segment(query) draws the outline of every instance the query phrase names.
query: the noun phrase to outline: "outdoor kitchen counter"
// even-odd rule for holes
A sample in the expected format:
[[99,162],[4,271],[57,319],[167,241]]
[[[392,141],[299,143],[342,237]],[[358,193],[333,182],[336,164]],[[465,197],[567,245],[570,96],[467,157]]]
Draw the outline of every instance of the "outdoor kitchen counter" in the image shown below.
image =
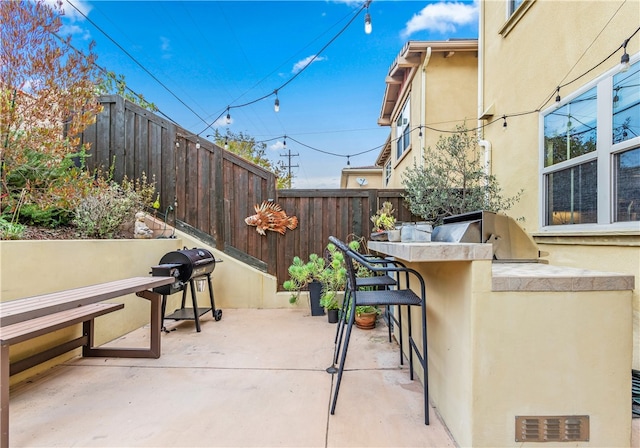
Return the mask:
[[[398,243],[369,241],[368,249],[396,258],[420,273],[425,280],[428,336],[428,374],[430,399],[459,446],[487,446],[517,447],[530,437],[523,438],[522,425],[516,425],[516,416],[532,417],[526,421],[545,429],[546,421],[575,424],[587,432],[588,443],[572,439],[554,439],[558,442],[572,441],[575,446],[630,446],[631,418],[629,387],[631,382],[633,315],[632,298],[634,278],[628,275],[563,267],[534,262],[493,262],[491,244],[430,242],[422,243]],[[414,334],[420,332],[419,317],[415,312],[412,316]],[[587,416],[587,423],[575,416]],[[408,321],[403,309],[403,324]],[[407,327],[401,329],[406,338]]]
[[[634,277],[629,275],[559,266],[552,266],[545,263],[527,262],[510,263],[506,262],[495,262],[491,264],[492,274],[492,291],[587,291],[632,290],[634,286]],[[404,243],[369,241],[368,245],[369,249],[409,262],[443,262],[493,260],[492,244],[431,242],[421,243]]]

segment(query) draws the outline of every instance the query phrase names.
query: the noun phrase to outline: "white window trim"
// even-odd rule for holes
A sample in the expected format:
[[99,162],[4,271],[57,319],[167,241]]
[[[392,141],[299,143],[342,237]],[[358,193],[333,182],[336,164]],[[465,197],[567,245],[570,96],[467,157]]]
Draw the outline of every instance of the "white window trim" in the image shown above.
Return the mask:
[[[394,148],[394,156],[397,162],[403,159],[408,152],[412,145],[412,138],[409,134],[409,143],[406,147],[403,140],[403,150],[402,154],[398,155],[397,149],[399,140],[404,139],[404,129],[411,125],[411,111],[410,96],[407,97],[400,111],[398,117],[394,121],[395,133]],[[407,118],[407,123],[397,127],[397,121],[401,118]]]
[[[613,132],[612,123],[612,106],[613,76],[621,71],[618,65],[602,75],[564,97],[559,104],[555,104],[539,113],[539,140],[538,144],[539,160],[539,228],[541,233],[567,234],[620,231],[640,232],[640,222],[636,221],[613,222],[614,212],[612,205],[614,183],[613,168],[613,159],[616,154],[640,145],[640,137],[636,137],[617,144],[611,144],[611,137]],[[597,134],[596,151],[548,167],[544,167],[544,117],[554,110],[570,102],[582,94],[597,86]],[[547,210],[546,197],[547,191],[545,179],[546,174],[558,171],[567,167],[577,165],[597,158],[597,180],[598,184],[597,203],[597,223],[562,225],[545,225]],[[640,59],[640,52],[630,57],[630,64],[637,63]]]

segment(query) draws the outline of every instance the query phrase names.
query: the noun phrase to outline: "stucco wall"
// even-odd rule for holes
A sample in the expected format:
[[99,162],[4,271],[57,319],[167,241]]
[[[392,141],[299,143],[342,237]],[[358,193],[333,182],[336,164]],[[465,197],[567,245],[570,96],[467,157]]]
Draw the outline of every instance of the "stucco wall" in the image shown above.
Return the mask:
[[[144,240],[56,240],[34,241],[0,241],[0,302],[136,276],[149,276],[151,266],[157,265],[164,254],[178,249],[200,247],[210,250],[216,258],[224,261],[217,264],[212,276],[216,309],[235,308],[284,308],[295,307],[309,309],[305,293],[295,306],[288,303],[289,293],[277,291],[277,282],[276,278],[244,264],[184,233],[176,231],[176,239],[169,238]],[[103,344],[149,323],[149,302],[134,295],[128,295],[111,301],[125,304],[125,309],[97,318],[96,343]],[[69,340],[80,335],[81,325],[77,325],[11,347],[11,357],[16,360],[21,359],[63,341]],[[13,376],[11,382],[15,383],[79,354],[77,350]],[[167,314],[180,307],[181,294],[175,294],[167,297]],[[197,294],[199,307],[209,304],[208,290]]]
[[[416,163],[420,166],[425,148],[434,148],[440,136],[444,135],[442,131],[450,131],[467,120],[467,129],[476,127],[477,91],[477,69],[478,59],[475,53],[459,52],[445,59],[442,53],[433,53],[427,65],[425,81],[425,117],[422,119],[422,66],[417,70],[410,87],[411,105],[411,143],[410,149],[403,154],[400,160],[396,160],[396,151],[395,140],[397,139],[395,121],[407,98],[403,98],[398,101],[398,108],[391,127],[392,137],[391,157],[393,170],[388,188],[402,188],[402,173]],[[429,127],[422,128],[423,136],[421,140],[417,127],[421,124]]]
[[[527,0],[523,4],[525,12],[509,31],[504,27],[507,22],[505,2],[481,2],[479,39],[480,57],[479,74],[480,78],[478,114],[494,105],[494,117],[479,124],[486,124],[480,137],[490,141],[492,148],[491,169],[507,197],[524,188],[523,197],[508,214],[524,218],[523,227],[535,236],[541,249],[550,253],[550,264],[628,273],[635,276],[635,289],[633,293],[634,313],[628,318],[634,322],[633,347],[633,368],[640,369],[640,230],[637,222],[629,223],[622,240],[616,236],[621,232],[594,225],[583,238],[585,231],[575,232],[569,226],[549,236],[540,225],[542,212],[540,204],[543,193],[540,172],[540,111],[554,105],[557,86],[570,83],[559,90],[562,99],[607,72],[619,66],[622,48],[606,61],[604,60],[637,29],[640,15],[640,2],[636,0],[624,2]],[[640,39],[637,34],[627,45],[627,52],[634,56],[640,49]],[[503,126],[502,115],[515,115],[506,119],[507,127]]]
[[[460,446],[489,447],[522,446],[515,439],[515,417],[521,415],[589,415],[591,428],[588,446],[628,446],[630,435],[629,387],[632,341],[629,314],[631,297],[629,291],[492,291],[492,261],[484,260],[471,262],[415,262],[407,264],[421,273],[425,280],[427,298],[429,390],[431,400]],[[412,313],[413,336],[419,341],[420,319],[418,313]],[[415,373],[422,376],[418,366]]]

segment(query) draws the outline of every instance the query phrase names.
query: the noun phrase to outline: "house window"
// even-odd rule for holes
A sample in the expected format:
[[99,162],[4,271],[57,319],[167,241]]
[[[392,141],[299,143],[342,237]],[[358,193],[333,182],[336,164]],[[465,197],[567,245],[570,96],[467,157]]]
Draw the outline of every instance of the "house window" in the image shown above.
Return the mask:
[[511,16],[523,2],[525,0],[507,0],[508,2],[508,15]]
[[410,133],[410,102],[408,98],[405,104],[400,115],[396,121],[396,160],[399,160],[409,147],[411,142]]
[[640,88],[640,63],[636,63],[627,71],[604,75],[574,94],[567,97],[566,101],[545,111],[542,118],[543,124],[542,172],[544,211],[543,226],[586,225],[607,225],[632,221],[640,221]]
[[384,167],[384,185],[387,186],[389,185],[391,176],[392,169],[391,168],[391,162],[392,161],[388,160]]

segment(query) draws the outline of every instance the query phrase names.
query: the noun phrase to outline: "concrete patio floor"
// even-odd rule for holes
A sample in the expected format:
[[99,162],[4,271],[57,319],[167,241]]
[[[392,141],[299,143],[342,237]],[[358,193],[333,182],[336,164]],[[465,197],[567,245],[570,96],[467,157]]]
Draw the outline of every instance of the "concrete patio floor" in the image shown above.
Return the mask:
[[[431,407],[431,426],[424,426],[422,410],[422,387],[419,381],[410,381],[407,366],[400,367],[397,343],[388,343],[386,328],[383,323],[373,330],[354,330],[335,416],[328,414],[334,377],[324,370],[330,365],[334,346],[335,325],[327,323],[326,317],[311,317],[308,312],[293,309],[269,310],[225,309],[221,320],[215,322],[210,313],[202,319],[202,333],[196,333],[193,322],[166,322],[170,332],[162,335],[162,357],[157,359],[78,358],[12,388],[10,403],[10,446],[15,447],[194,447],[200,446],[249,447],[289,446],[294,447],[451,447],[456,445]],[[142,328],[121,338],[109,345],[134,347],[147,344],[148,328]]]

